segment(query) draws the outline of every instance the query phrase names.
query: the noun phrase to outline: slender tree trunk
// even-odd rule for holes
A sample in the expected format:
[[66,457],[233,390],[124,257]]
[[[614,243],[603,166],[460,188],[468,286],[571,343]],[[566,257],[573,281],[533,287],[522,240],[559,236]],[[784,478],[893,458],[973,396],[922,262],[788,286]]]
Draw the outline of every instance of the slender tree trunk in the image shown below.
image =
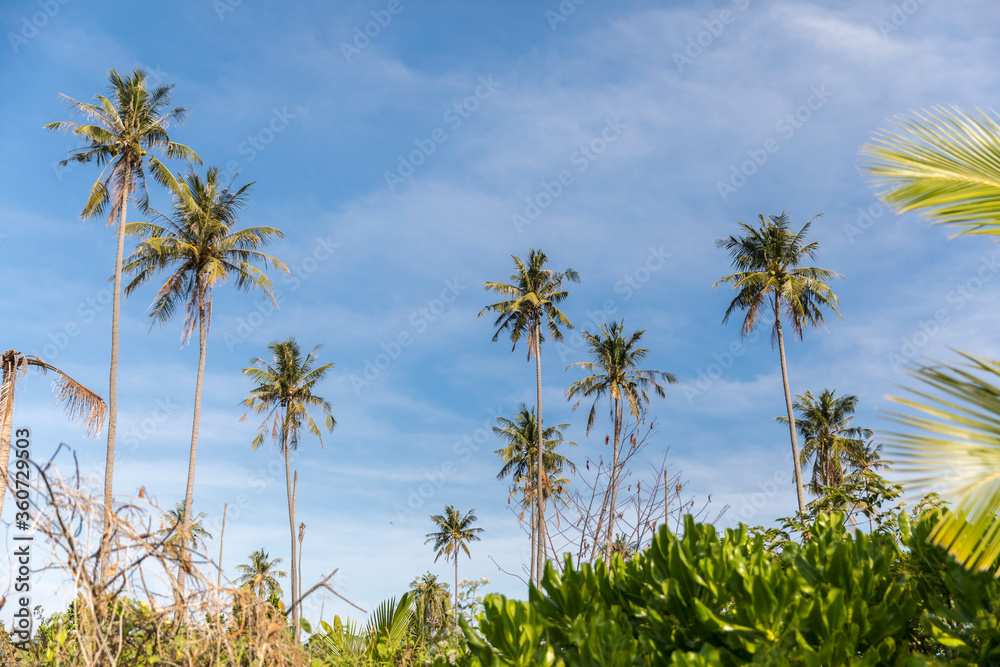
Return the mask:
[[669,496],[670,492],[669,485],[669,474],[668,470],[664,470],[664,475],[665,491],[664,495],[665,501],[665,525],[669,528],[668,521],[669,523]]
[[[303,545],[305,523],[299,523],[298,544],[299,549],[298,556],[297,589],[300,595],[303,589],[302,584],[302,567]],[[294,483],[293,498],[297,498],[297,470],[296,473]],[[300,638],[300,628],[297,623],[295,630],[295,636],[297,643]]]
[[[535,571],[536,555],[537,516],[535,499],[532,497],[530,502],[531,512],[531,548],[529,582],[529,586],[535,582],[534,575]],[[534,494],[528,491],[529,495],[533,496]]]
[[455,557],[455,573],[454,606],[453,610],[454,614],[454,626],[457,633],[459,625],[458,620],[459,613],[458,604],[458,552],[456,546]]
[[[288,416],[286,412],[285,418],[286,422],[283,426],[282,441],[285,462],[287,494],[288,499],[291,547],[291,604],[294,605],[297,600],[297,579],[295,513],[295,499],[292,486],[287,425]],[[293,605],[292,614],[292,620],[293,626],[298,627],[298,607]]]
[[112,338],[109,383],[108,418],[108,435],[106,457],[103,522],[100,564],[102,568],[97,579],[102,585],[107,579],[107,573],[110,563],[110,555],[113,512],[112,497],[116,436],[117,414],[117,386],[121,291],[127,206],[132,180],[131,165],[125,161],[123,177],[120,184],[120,195],[117,245],[112,315]]
[[192,432],[181,535],[182,545],[181,551],[184,568],[179,580],[180,593],[183,599],[186,583],[186,577],[190,567],[189,547],[191,542],[192,508],[200,418],[201,400],[206,356],[207,336],[207,324],[203,288],[198,288],[199,336],[199,359],[196,384]]
[[2,356],[2,385],[0,385],[0,465],[2,465],[2,474],[0,474],[0,515],[1,517],[8,483],[10,450],[12,439],[13,403],[18,354],[14,350],[10,350]]
[[611,480],[611,495],[608,522],[606,546],[606,561],[610,563],[614,534],[614,521],[616,516],[618,481],[618,472],[620,456],[620,440],[622,421],[622,403],[620,397],[614,399],[614,428],[613,461]]
[[783,341],[783,333],[780,314],[776,301],[775,306],[776,325],[782,376],[793,457],[796,488],[799,512],[804,514],[805,508],[800,457],[796,434],[796,429],[788,378],[785,351]]
[[221,589],[222,567],[222,563],[224,540],[224,535],[227,511],[228,509],[228,502],[224,506],[224,511],[222,525],[220,535],[220,543],[218,567],[217,589]]
[[536,454],[537,462],[536,493],[538,528],[536,536],[537,548],[537,560],[535,581],[536,586],[540,586],[541,578],[543,573],[545,560],[544,539],[545,523],[542,486],[544,450],[542,418],[542,395],[540,357],[540,323],[536,323],[534,330],[534,338],[536,365],[536,390],[537,406],[536,411],[537,437]]

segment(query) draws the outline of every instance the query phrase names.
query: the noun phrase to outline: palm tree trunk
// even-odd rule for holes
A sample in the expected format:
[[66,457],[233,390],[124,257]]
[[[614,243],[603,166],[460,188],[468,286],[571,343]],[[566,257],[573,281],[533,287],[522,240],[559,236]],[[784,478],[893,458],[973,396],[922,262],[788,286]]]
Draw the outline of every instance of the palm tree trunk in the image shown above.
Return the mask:
[[[292,487],[287,424],[289,417],[286,412],[285,418],[286,422],[282,427],[282,442],[284,454],[286,473],[286,481],[288,502],[291,543],[291,604],[294,605],[297,600],[297,576],[295,514],[295,500]],[[292,622],[294,627],[298,626],[298,615],[297,606],[293,606],[292,613]]]
[[611,478],[611,495],[608,520],[606,547],[606,561],[610,563],[614,531],[614,520],[616,515],[619,459],[620,461],[620,439],[622,423],[622,403],[620,397],[614,399],[614,429],[613,462]]
[[112,495],[116,436],[117,412],[117,383],[121,287],[127,207],[128,198],[131,188],[132,175],[130,165],[125,161],[123,174],[120,182],[118,232],[112,315],[112,339],[109,384],[108,413],[108,432],[104,492],[104,503],[99,582],[106,581],[108,568],[110,563],[110,547],[112,518],[113,514]]
[[189,550],[191,531],[194,480],[195,475],[200,416],[201,399],[205,366],[207,339],[207,327],[204,297],[204,291],[199,288],[198,300],[199,324],[199,360],[196,383],[192,432],[182,528],[181,537],[182,541],[181,554],[184,567],[179,579],[179,586],[182,599],[184,596],[186,578],[190,565]]
[[455,575],[454,604],[453,612],[454,616],[454,626],[457,633],[458,628],[458,617],[459,613],[458,606],[458,552],[456,546],[455,557]]
[[794,465],[795,480],[799,511],[804,514],[805,508],[799,448],[797,443],[796,430],[789,385],[780,313],[776,299],[775,304],[776,327],[780,357],[781,368],[790,436]]
[[2,465],[2,474],[0,474],[0,517],[2,513],[8,483],[10,450],[12,438],[13,406],[13,399],[15,380],[17,369],[17,353],[10,349],[2,358],[2,385],[0,385],[0,465]]
[[540,360],[540,323],[536,323],[534,330],[534,341],[536,364],[536,394],[537,404],[536,413],[537,435],[536,454],[537,462],[536,493],[538,529],[535,538],[537,549],[536,574],[534,578],[537,587],[540,583],[543,572],[545,557],[545,551],[543,545],[545,524],[542,486],[544,450],[541,401],[542,397]]
[[[531,550],[530,563],[529,586],[535,581],[534,577],[536,558],[537,510],[533,497],[530,504],[531,508],[531,521],[530,525],[531,537]],[[526,493],[533,495],[529,490],[532,486],[526,482]]]

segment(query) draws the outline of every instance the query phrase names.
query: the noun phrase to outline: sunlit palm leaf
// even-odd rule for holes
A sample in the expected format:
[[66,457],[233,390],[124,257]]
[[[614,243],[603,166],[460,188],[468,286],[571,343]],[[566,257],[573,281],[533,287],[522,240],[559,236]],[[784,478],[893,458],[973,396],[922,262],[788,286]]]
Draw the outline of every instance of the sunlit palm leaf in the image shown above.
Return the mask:
[[961,234],[1000,234],[1000,123],[995,115],[978,110],[974,116],[957,108],[936,107],[909,118],[897,119],[894,130],[881,130],[860,151],[868,160],[862,167],[883,189],[880,193],[885,202],[902,212],[924,210],[934,222],[959,226]]
[[996,383],[1000,378],[1000,363],[960,352],[967,362],[959,366],[924,366],[910,373],[926,385],[927,391],[910,390],[916,398],[889,398],[913,410],[916,414],[890,413],[890,419],[913,430],[908,432],[889,434],[888,442],[896,457],[898,470],[917,474],[910,488],[926,491],[934,490],[953,503],[952,510],[938,523],[930,537],[968,567],[983,570],[995,567],[1000,551],[1000,390]]

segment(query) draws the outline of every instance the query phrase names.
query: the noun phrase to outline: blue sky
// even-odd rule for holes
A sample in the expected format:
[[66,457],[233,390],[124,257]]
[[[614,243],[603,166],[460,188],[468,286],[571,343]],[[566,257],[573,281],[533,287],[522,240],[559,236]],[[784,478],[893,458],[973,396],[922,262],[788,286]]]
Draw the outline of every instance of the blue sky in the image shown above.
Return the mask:
[[[684,471],[691,495],[731,508],[718,525],[768,522],[795,510],[791,483],[765,494],[774,479],[790,479],[787,433],[773,418],[784,410],[777,354],[762,334],[730,357],[739,323],[720,324],[732,293],[710,285],[729,271],[729,260],[713,243],[763,214],[790,213],[795,226],[818,214],[809,237],[821,243],[817,265],[836,271],[843,318],[787,347],[793,392],[831,388],[860,396],[858,424],[878,429],[909,358],[952,359],[951,347],[996,357],[997,248],[885,210],[858,170],[858,148],[894,115],[939,105],[993,108],[998,92],[997,4],[925,1],[785,2],[431,2],[278,3],[225,0],[165,4],[50,2],[6,3],[0,13],[4,33],[0,231],[5,289],[2,346],[37,354],[106,396],[114,235],[101,221],[78,218],[97,169],[57,166],[76,141],[41,127],[70,117],[59,92],[83,100],[105,90],[108,69],[147,68],[191,114],[170,136],[253,188],[242,224],[279,226],[286,238],[271,248],[294,272],[275,279],[281,308],[267,308],[259,296],[217,289],[207,365],[195,501],[214,531],[228,502],[224,565],[227,575],[256,547],[287,558],[285,483],[277,451],[249,449],[257,423],[239,421],[249,384],[239,372],[272,341],[292,336],[337,366],[321,389],[340,424],[322,448],[307,438],[299,454],[299,520],[307,523],[303,581],[314,582],[336,567],[339,590],[368,609],[429,569],[451,580],[451,571],[423,543],[431,512],[476,508],[485,535],[460,564],[460,576],[490,577],[489,589],[520,596],[524,586],[495,567],[518,570],[527,545],[510,511],[488,427],[534,397],[534,367],[476,315],[491,300],[479,284],[511,275],[511,255],[542,247],[554,268],[580,272],[564,310],[579,328],[594,329],[607,314],[645,332],[650,367],[675,373],[681,381],[650,409],[660,425],[649,455]],[[149,288],[123,303],[117,493],[133,497],[141,487],[166,508],[183,499],[197,347],[179,348],[180,321],[149,330]],[[61,441],[73,446],[87,476],[101,479],[105,442],[86,439],[53,405],[46,378],[31,377],[20,392],[15,425],[34,429],[34,456],[46,459]],[[571,341],[543,347],[543,412],[546,421],[569,422],[576,462],[602,455],[608,423],[600,420],[588,440],[583,409],[574,413],[563,395],[586,351]],[[68,591],[55,574],[44,575],[48,612],[62,606]],[[305,616],[349,611],[340,600],[314,597]],[[412,514],[401,511],[423,483],[433,487]]]

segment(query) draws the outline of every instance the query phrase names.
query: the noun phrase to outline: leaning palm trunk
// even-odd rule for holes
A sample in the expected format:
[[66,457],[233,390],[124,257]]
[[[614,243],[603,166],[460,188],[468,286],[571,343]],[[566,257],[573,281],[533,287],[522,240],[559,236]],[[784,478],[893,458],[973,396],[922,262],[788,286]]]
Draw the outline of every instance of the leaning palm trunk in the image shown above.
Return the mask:
[[2,469],[0,476],[0,517],[2,513],[8,482],[9,461],[12,438],[14,391],[18,374],[24,373],[29,365],[44,371],[55,371],[59,376],[56,381],[56,389],[57,401],[63,404],[69,417],[80,421],[89,435],[95,435],[99,433],[107,413],[107,407],[104,402],[97,394],[75,381],[58,369],[33,356],[26,356],[14,350],[8,350],[2,357],[2,383],[0,383],[0,465]]
[[609,509],[605,560],[610,563],[614,538],[614,522],[617,511],[617,495],[620,460],[620,441],[623,413],[622,402],[620,398],[614,398],[614,428],[613,461],[610,482],[610,504]]
[[191,567],[189,548],[191,541],[191,524],[193,496],[200,418],[201,399],[205,366],[208,328],[206,307],[203,290],[198,296],[199,330],[199,361],[197,374],[193,418],[192,434],[189,457],[189,462],[181,534],[181,571],[178,577],[178,585],[181,599],[184,599],[186,577]]
[[292,486],[287,425],[290,415],[286,414],[286,422],[283,426],[283,444],[285,464],[291,543],[291,589],[292,621],[293,627],[298,627],[298,608],[296,604],[298,596],[296,546],[295,515],[295,499]]
[[544,542],[545,524],[543,497],[543,464],[544,454],[541,400],[540,337],[540,323],[536,323],[534,330],[534,341],[536,364],[537,432],[536,457],[537,461],[536,492],[536,500],[538,508],[537,516],[538,526],[535,537],[537,548],[537,557],[534,581],[539,587],[544,570],[545,556]]
[[108,414],[108,435],[106,457],[103,522],[101,546],[101,580],[105,579],[110,561],[110,544],[113,509],[112,499],[117,419],[117,385],[121,290],[127,207],[131,186],[132,175],[130,165],[126,162],[119,185],[118,224],[118,231],[112,315],[112,340],[109,385]]
[[778,306],[777,297],[775,297],[776,330],[778,341],[781,369],[793,457],[796,488],[799,512],[804,514],[805,508],[800,457],[796,434],[796,429],[788,379],[787,369],[780,313]]

